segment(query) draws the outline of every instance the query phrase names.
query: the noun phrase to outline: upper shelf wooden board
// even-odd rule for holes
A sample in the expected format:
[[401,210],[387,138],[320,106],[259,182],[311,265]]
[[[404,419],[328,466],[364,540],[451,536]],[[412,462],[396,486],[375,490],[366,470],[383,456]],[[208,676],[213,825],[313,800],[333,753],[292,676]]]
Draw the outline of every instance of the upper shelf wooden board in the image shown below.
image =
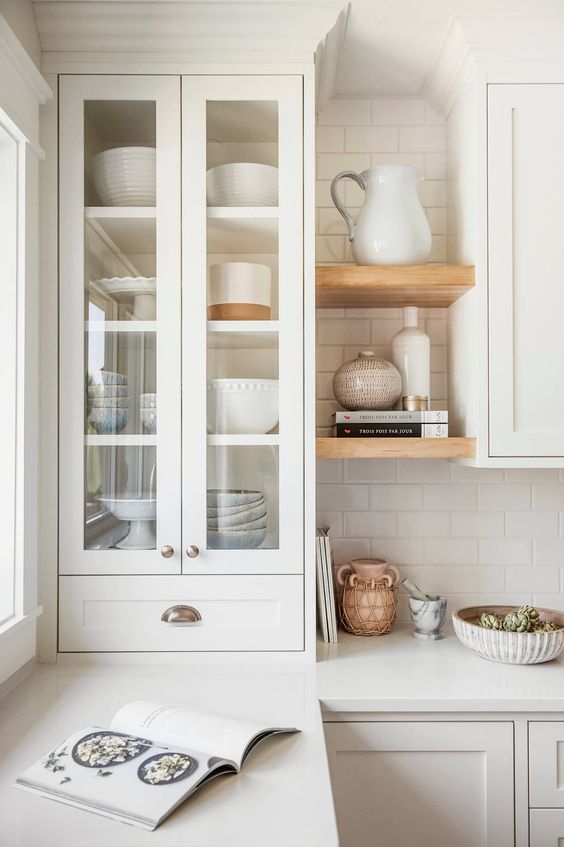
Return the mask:
[[318,307],[340,308],[377,307],[398,307],[412,305],[424,307],[447,307],[473,287],[475,283],[474,266],[442,265],[430,265],[396,266],[320,265],[316,269],[316,299]]
[[448,459],[452,458],[471,459],[475,457],[476,445],[474,438],[460,437],[434,438],[344,438],[325,437],[317,439],[317,457],[322,459],[389,458],[419,458],[423,459],[436,458]]

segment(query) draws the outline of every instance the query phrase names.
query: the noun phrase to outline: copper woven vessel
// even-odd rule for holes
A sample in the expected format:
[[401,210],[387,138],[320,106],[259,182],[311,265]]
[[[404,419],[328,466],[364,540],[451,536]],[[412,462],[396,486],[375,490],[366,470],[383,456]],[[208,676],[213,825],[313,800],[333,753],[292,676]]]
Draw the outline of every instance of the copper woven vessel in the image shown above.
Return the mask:
[[368,636],[385,634],[390,631],[394,622],[397,608],[397,589],[392,586],[389,579],[376,580],[364,579],[357,576],[344,585],[340,601],[340,618],[343,628],[356,635]]

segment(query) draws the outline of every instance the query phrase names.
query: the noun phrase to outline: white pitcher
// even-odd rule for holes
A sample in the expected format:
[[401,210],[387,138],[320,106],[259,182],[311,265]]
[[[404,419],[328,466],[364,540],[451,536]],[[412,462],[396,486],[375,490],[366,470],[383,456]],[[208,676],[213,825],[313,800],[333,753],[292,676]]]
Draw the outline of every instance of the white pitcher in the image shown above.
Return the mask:
[[[344,171],[334,178],[331,185],[331,196],[336,207],[347,223],[354,261],[361,265],[382,265],[425,264],[431,249],[431,233],[429,225],[417,193],[417,184],[422,181],[421,173],[417,167],[399,165],[381,165],[367,170],[359,174],[353,171]],[[353,179],[366,193],[366,198],[355,225],[349,212],[337,196],[337,183],[344,178]]]

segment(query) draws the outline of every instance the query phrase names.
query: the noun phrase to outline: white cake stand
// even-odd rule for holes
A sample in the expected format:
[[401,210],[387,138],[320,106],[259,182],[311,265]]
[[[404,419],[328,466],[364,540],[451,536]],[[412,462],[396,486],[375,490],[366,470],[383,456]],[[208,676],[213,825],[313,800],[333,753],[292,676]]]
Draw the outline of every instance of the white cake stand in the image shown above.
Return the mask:
[[144,550],[156,548],[155,522],[156,516],[156,500],[148,495],[143,495],[136,498],[108,498],[102,497],[98,498],[112,513],[118,520],[129,521],[130,525],[128,534],[116,544],[117,549],[128,550]]

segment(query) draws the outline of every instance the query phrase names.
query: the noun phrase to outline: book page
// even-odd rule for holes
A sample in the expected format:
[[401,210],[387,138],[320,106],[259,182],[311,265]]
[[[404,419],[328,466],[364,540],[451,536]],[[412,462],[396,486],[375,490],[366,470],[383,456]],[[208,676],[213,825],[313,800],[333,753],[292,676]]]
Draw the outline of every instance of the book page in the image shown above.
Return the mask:
[[182,707],[169,706],[147,701],[135,701],[124,706],[114,717],[111,725],[113,729],[137,735],[150,737],[159,743],[179,746],[189,750],[193,748],[206,751],[211,756],[219,757],[233,762],[240,767],[249,744],[254,737],[266,732],[268,728],[255,723],[212,714],[198,712]]

